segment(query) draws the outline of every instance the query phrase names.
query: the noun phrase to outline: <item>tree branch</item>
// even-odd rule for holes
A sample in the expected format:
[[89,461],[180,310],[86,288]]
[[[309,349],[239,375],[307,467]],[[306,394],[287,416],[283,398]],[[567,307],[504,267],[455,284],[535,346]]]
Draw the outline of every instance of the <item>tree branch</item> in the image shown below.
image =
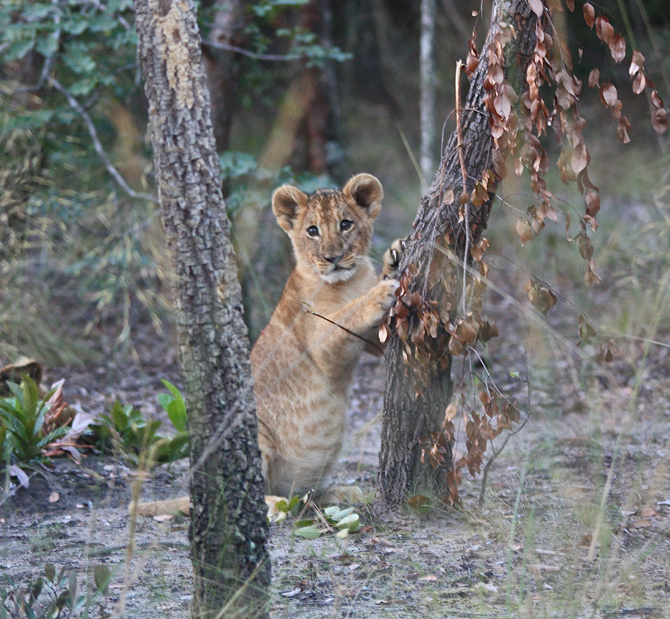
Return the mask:
[[140,193],[133,190],[126,182],[120,173],[111,162],[108,156],[104,150],[91,117],[81,105],[71,94],[66,88],[62,86],[58,80],[52,77],[50,80],[51,85],[66,98],[70,107],[74,109],[83,119],[93,142],[94,147],[99,156],[102,160],[108,172],[116,182],[130,197],[138,199],[145,199],[158,204],[158,199],[150,194]]

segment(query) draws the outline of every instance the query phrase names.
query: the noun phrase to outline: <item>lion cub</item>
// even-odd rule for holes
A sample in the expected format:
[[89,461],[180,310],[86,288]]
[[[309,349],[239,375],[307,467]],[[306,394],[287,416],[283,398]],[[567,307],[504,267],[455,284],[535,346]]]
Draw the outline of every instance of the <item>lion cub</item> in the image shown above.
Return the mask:
[[[351,179],[341,191],[324,190],[308,195],[293,186],[282,186],[273,193],[272,208],[278,222],[291,239],[296,265],[287,282],[280,301],[266,329],[262,332],[251,353],[259,426],[259,441],[267,494],[291,497],[320,487],[338,456],[345,431],[348,395],[354,369],[366,344],[360,337],[378,343],[378,326],[393,300],[397,282],[392,278],[398,261],[398,249],[390,250],[385,254],[382,278],[378,277],[367,253],[373,230],[373,223],[381,208],[383,189],[377,178],[368,174],[359,174]],[[360,501],[363,495],[357,487],[335,487],[316,493],[319,501]]]
[[[321,485],[338,456],[345,431],[349,386],[360,355],[367,345],[360,337],[378,345],[378,326],[393,301],[397,282],[393,279],[403,245],[398,241],[385,253],[382,277],[378,277],[367,253],[375,219],[380,211],[384,191],[378,179],[368,174],[359,174],[351,179],[341,191],[323,190],[309,196],[295,187],[282,186],[273,193],[272,207],[278,222],[292,240],[296,265],[286,284],[280,301],[269,323],[252,349],[251,358],[259,426],[259,444],[268,505],[272,508],[278,499],[317,490],[316,500],[323,503],[343,501],[353,503],[363,499],[358,487],[333,487],[321,491]],[[162,513],[189,512],[188,496],[174,500],[143,503],[138,506],[138,514],[150,516]]]

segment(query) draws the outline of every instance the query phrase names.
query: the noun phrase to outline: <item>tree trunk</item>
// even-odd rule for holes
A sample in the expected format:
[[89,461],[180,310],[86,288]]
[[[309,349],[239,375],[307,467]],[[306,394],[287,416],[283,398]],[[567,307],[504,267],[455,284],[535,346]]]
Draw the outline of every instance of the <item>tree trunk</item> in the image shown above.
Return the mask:
[[[240,54],[206,45],[204,57],[212,106],[212,121],[217,151],[223,152],[229,149],[234,107],[238,84]],[[211,44],[223,44],[243,48],[247,40],[245,29],[249,16],[248,7],[249,3],[242,0],[217,0],[214,23],[208,37]]]
[[434,56],[436,9],[436,0],[421,0],[421,31],[420,54],[421,96],[420,106],[421,128],[420,167],[425,182],[427,183],[434,171],[435,167],[433,151],[435,144],[435,115],[436,81]]
[[[391,338],[387,353],[387,374],[383,418],[382,441],[377,486],[382,509],[396,509],[412,495],[421,494],[438,498],[448,497],[447,473],[452,469],[451,443],[442,444],[439,456],[432,466],[428,457],[421,463],[422,446],[440,435],[445,410],[452,396],[451,366],[448,325],[457,323],[463,277],[458,261],[470,263],[470,250],[479,240],[488,220],[498,177],[488,186],[488,199],[476,208],[471,201],[471,194],[485,173],[493,168],[493,146],[483,84],[488,70],[488,49],[502,24],[513,25],[517,36],[505,48],[505,66],[508,79],[521,83],[535,44],[535,27],[537,19],[526,0],[496,0],[493,7],[491,28],[461,113],[463,162],[467,179],[465,188],[460,164],[457,131],[452,134],[432,184],[422,199],[401,265],[410,291],[429,302],[436,301],[438,305],[440,336],[431,342],[432,349],[427,352],[413,348],[401,339],[397,331]],[[458,200],[465,189],[469,201],[461,207]],[[456,254],[457,262],[447,256]],[[422,363],[415,358],[428,359]]]
[[240,289],[223,198],[211,122],[209,93],[201,60],[200,40],[193,1],[136,0],[139,60],[144,77],[155,160],[156,180],[166,234],[176,272],[174,293],[181,363],[189,412],[192,478],[191,485],[192,513],[190,535],[195,584],[192,617],[232,617],[267,616],[270,580],[270,562],[266,547],[267,525],[247,332],[243,317]]

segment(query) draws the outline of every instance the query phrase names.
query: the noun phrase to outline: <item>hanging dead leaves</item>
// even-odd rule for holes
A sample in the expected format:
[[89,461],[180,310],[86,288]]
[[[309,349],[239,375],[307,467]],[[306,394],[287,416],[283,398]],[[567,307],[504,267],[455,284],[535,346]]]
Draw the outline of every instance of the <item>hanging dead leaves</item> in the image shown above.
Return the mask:
[[[483,86],[486,93],[485,102],[495,149],[492,161],[496,182],[507,175],[507,161],[512,160],[514,173],[520,176],[526,169],[530,176],[531,187],[536,196],[535,204],[528,209],[528,217],[519,219],[517,231],[523,245],[532,239],[544,227],[546,218],[557,222],[558,212],[553,194],[548,190],[544,178],[549,168],[549,159],[539,139],[551,126],[562,149],[557,161],[563,182],[567,184],[575,182],[585,201],[585,212],[581,220],[595,232],[597,228],[596,216],[600,209],[599,189],[590,181],[588,170],[591,159],[583,134],[586,121],[581,117],[577,104],[582,94],[582,82],[574,75],[570,48],[554,28],[552,18],[555,10],[564,10],[560,0],[533,0],[528,4],[538,18],[535,29],[535,48],[526,70],[524,90],[518,94],[507,79],[505,64],[505,46],[516,38],[514,27],[504,23],[487,52],[488,67]],[[634,49],[629,70],[633,93],[639,94],[650,88],[651,123],[659,135],[667,131],[667,113],[653,82],[644,70],[644,55]],[[616,135],[623,144],[630,141],[631,123],[622,113],[623,106],[616,87],[609,81],[601,82],[601,71],[596,67],[589,75],[588,86],[598,90],[600,100],[617,123]],[[626,42],[622,34],[618,33],[605,15],[598,15],[590,1],[583,4],[583,18],[601,42],[607,46],[615,63],[624,61],[627,54]],[[581,255],[588,254],[586,281],[593,284],[599,281],[591,251],[583,252],[583,246],[589,242],[584,225],[579,235]],[[480,58],[472,37],[465,71],[471,78]],[[575,11],[575,0],[564,0],[563,4],[571,12]],[[550,110],[547,103],[553,91],[553,106]]]
[[[424,368],[445,371],[449,366],[451,356],[460,356],[480,342],[485,343],[500,334],[494,322],[482,317],[482,299],[487,287],[488,266],[483,257],[489,246],[487,239],[483,237],[469,249],[473,262],[465,281],[465,291],[455,255],[451,249],[443,249],[434,259],[428,276],[430,292],[424,295],[418,291],[426,289],[419,283],[425,276],[418,277],[421,268],[411,264],[399,278],[399,286],[396,292],[396,301],[390,309],[386,321],[379,326],[379,338],[382,343],[386,342],[392,333],[396,333],[403,343],[402,356],[406,374],[416,369],[415,375],[420,383],[416,396],[421,395],[421,387],[426,385],[430,375]],[[463,294],[467,300],[467,311],[465,315],[455,318],[456,309]]]
[[594,343],[594,340],[598,340],[597,347],[596,360],[598,364],[611,363],[618,352],[611,341],[601,337],[586,318],[581,314],[578,319],[578,340],[577,345],[582,346]]
[[531,304],[543,314],[547,315],[550,310],[557,304],[557,298],[555,294],[548,285],[533,277],[526,283],[526,290],[527,296]]
[[[446,409],[441,429],[426,436],[420,441],[421,455],[421,463],[430,465],[434,469],[447,466],[446,477],[447,494],[440,500],[451,507],[459,502],[459,487],[462,481],[463,469],[467,469],[473,478],[480,473],[484,458],[491,441],[505,431],[511,429],[513,423],[520,423],[521,413],[514,403],[491,387],[480,392],[479,397],[483,408],[481,415],[467,405],[467,401],[464,395],[460,398],[466,410],[462,418],[466,435],[466,454],[455,460],[447,460],[451,453],[450,445],[454,442],[456,430],[454,422],[459,409],[453,400]],[[418,503],[418,496],[411,499]]]

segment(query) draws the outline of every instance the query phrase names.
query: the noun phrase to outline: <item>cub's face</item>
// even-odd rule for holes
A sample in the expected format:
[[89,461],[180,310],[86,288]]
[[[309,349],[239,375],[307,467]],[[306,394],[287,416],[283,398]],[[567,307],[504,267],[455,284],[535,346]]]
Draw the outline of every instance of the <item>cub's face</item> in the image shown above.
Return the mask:
[[341,191],[331,190],[321,190],[309,196],[295,187],[283,186],[276,190],[272,199],[273,211],[280,226],[288,233],[293,245],[298,269],[317,276],[329,284],[347,281],[354,275],[360,257],[367,255],[374,220],[380,211],[384,191],[378,179],[368,174],[359,174],[351,179]]

